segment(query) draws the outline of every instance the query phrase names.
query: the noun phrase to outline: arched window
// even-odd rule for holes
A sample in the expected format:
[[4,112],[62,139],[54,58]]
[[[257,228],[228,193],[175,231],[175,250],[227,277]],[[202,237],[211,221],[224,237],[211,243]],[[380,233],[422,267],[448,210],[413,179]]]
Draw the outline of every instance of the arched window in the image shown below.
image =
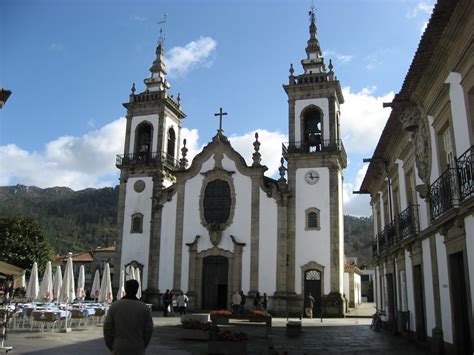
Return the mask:
[[136,213],[132,215],[131,220],[131,233],[143,233],[143,214],[140,213]]
[[305,229],[308,230],[320,230],[320,211],[316,208],[310,208],[306,210],[306,224]]
[[231,197],[230,186],[226,181],[217,179],[208,183],[205,189],[203,204],[204,210],[204,217],[207,224],[223,224],[227,222],[230,216],[231,202]]
[[168,157],[169,156],[173,158],[175,157],[175,147],[176,135],[174,129],[171,127],[168,131],[167,150]]
[[322,114],[320,110],[316,107],[310,107],[304,111],[303,116],[303,141],[304,145],[308,151],[320,151],[322,142],[321,126],[322,120]]
[[150,157],[152,142],[152,133],[153,129],[151,125],[147,122],[143,122],[138,125],[136,130],[135,147],[135,153],[139,160],[146,160]]

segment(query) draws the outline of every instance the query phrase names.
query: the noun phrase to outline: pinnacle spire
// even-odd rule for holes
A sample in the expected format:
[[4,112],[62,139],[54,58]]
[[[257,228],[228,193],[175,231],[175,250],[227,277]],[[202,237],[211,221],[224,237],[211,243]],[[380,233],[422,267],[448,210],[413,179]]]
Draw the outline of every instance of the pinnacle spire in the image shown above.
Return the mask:
[[316,74],[325,72],[325,66],[323,57],[319,42],[317,38],[316,15],[314,6],[312,6],[309,12],[309,18],[310,22],[309,29],[310,38],[307,42],[306,52],[307,54],[307,58],[302,60],[301,62],[306,74]]

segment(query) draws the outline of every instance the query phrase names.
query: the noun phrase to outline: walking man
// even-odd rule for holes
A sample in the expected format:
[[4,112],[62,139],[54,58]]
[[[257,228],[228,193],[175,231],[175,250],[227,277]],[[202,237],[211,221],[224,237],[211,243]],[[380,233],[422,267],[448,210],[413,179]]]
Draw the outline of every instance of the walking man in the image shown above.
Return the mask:
[[181,315],[186,314],[186,310],[188,303],[189,300],[187,295],[184,294],[183,291],[180,291],[180,295],[177,298],[177,304],[180,314]]
[[145,350],[149,343],[153,332],[153,323],[150,310],[147,306],[136,297],[139,286],[138,282],[132,279],[125,282],[125,296],[110,307],[103,328],[103,334],[106,345],[114,355],[130,354],[137,355],[145,354]]

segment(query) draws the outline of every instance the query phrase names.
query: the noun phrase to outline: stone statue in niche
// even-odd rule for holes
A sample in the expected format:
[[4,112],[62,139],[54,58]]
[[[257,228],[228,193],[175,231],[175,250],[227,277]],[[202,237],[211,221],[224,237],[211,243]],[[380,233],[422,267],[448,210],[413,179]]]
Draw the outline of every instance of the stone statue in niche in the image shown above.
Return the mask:
[[224,225],[223,224],[211,223],[213,224],[209,224],[209,230],[210,240],[213,246],[217,247],[220,243],[222,234],[222,230],[224,229]]

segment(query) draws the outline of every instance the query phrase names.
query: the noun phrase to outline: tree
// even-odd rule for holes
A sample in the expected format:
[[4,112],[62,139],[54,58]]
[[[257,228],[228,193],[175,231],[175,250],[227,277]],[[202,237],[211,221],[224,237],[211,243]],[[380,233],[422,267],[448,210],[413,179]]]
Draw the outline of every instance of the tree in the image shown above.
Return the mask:
[[39,272],[42,273],[48,260],[51,260],[52,252],[51,246],[46,236],[43,232],[39,224],[34,220],[30,218],[20,217],[0,217],[0,259],[6,262],[25,269],[31,269],[35,260],[38,264]]

